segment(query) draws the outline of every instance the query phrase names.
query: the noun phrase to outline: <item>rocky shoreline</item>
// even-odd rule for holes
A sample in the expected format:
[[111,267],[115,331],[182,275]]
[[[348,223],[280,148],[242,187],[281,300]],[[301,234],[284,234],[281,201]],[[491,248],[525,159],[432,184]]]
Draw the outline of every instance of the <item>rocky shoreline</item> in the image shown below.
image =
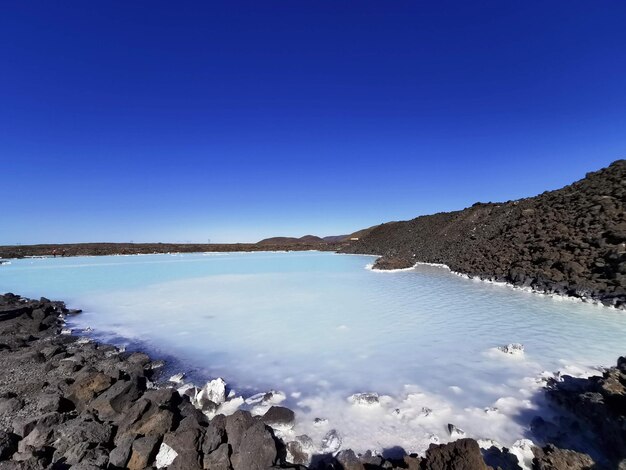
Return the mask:
[[407,221],[386,223],[373,228],[361,238],[339,250],[343,252],[381,255],[374,267],[383,270],[409,268],[419,262],[448,265],[452,271],[481,279],[507,283],[545,293],[563,295],[593,300],[608,306],[626,309],[626,160],[619,160],[602,170],[587,174],[585,178],[561,189],[544,193],[534,197],[501,203],[477,203],[465,210],[424,216]]
[[[456,469],[519,468],[515,455],[495,447],[482,452],[474,439],[461,439],[448,444],[432,445],[423,457],[408,455],[394,461],[369,453],[358,455],[351,451],[333,448],[323,455],[307,455],[307,436],[299,436],[292,442],[282,442],[276,429],[293,424],[294,412],[281,406],[271,406],[262,417],[240,410],[228,416],[215,415],[216,403],[227,393],[222,384],[212,381],[202,389],[156,386],[163,364],[140,352],[126,353],[111,345],[101,344],[69,334],[64,328],[64,318],[80,312],[68,310],[63,303],[45,299],[31,300],[8,294],[0,297],[0,469],[142,469],[146,468],[244,470],[276,468],[365,470],[370,469],[408,469],[433,470]],[[617,367],[606,372],[604,376],[584,380],[567,378],[549,383],[548,397],[571,414],[571,420],[555,431],[548,423],[534,423],[537,430],[545,430],[547,447],[534,449],[533,469],[617,468],[618,462],[626,464],[626,359],[621,358]],[[565,437],[578,429],[602,458],[599,466],[587,455],[554,447],[570,445]]]
[[15,245],[0,246],[0,263],[4,259],[18,259],[28,257],[62,257],[155,254],[187,253],[224,252],[252,252],[275,251],[306,251],[310,250],[323,251],[336,251],[346,246],[347,242],[308,243],[304,241],[300,243],[296,243],[287,245],[283,244],[234,243],[230,244],[199,244],[151,243],[87,243],[65,244]]

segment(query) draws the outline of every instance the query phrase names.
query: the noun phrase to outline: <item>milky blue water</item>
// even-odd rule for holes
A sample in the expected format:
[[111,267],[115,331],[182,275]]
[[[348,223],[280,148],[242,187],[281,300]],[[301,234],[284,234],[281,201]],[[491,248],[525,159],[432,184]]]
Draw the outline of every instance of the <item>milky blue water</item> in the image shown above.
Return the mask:
[[[95,335],[117,341],[139,341],[152,352],[177,358],[177,365],[197,381],[221,376],[242,395],[273,389],[281,390],[298,413],[297,433],[306,432],[317,440],[330,428],[338,428],[347,447],[366,449],[402,445],[409,450],[421,450],[431,441],[449,439],[444,426],[451,421],[475,438],[492,438],[506,445],[528,435],[528,417],[540,412],[537,398],[542,372],[562,369],[581,374],[595,367],[612,365],[626,344],[626,314],[621,311],[519,291],[509,288],[461,278],[442,268],[421,265],[410,271],[382,273],[364,269],[374,258],[315,252],[289,253],[232,253],[95,257],[12,260],[10,265],[0,265],[0,291],[61,300],[86,311],[75,318],[73,328],[93,327]],[[355,392],[376,392],[383,396],[380,405],[372,407],[355,406],[346,399]],[[524,343],[524,356],[509,356],[494,348],[510,343]],[[328,418],[328,424],[313,426],[314,417]],[[486,414],[485,407],[498,408]]]

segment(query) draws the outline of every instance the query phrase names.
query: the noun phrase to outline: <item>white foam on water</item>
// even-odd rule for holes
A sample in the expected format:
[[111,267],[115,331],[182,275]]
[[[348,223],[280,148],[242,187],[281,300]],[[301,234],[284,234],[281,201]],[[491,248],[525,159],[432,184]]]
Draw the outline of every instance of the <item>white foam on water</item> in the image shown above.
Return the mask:
[[[509,289],[486,282],[470,282],[442,267],[421,264],[383,276],[363,268],[371,256],[342,256],[320,252],[196,254],[15,260],[0,271],[0,289],[28,296],[67,300],[69,306],[83,308],[84,314],[67,317],[68,329],[94,328],[94,337],[124,342],[139,340],[153,356],[175,357],[180,371],[199,387],[218,376],[226,380],[228,397],[218,408],[223,413],[246,407],[259,415],[278,402],[297,411],[295,428],[282,431],[289,440],[306,433],[317,451],[325,446],[380,451],[400,446],[409,452],[423,452],[431,442],[446,442],[454,438],[448,431],[449,423],[474,438],[504,446],[517,446],[520,456],[527,450],[519,440],[527,437],[530,418],[544,412],[541,391],[547,379],[565,374],[589,375],[613,364],[626,342],[626,314],[622,311]],[[498,347],[523,343],[525,354],[506,354]],[[269,400],[263,400],[268,390],[276,390]]]
[[538,295],[547,296],[557,301],[583,302],[603,308],[607,308],[617,310],[621,310],[614,306],[606,306],[599,301],[588,297],[577,297],[554,293],[548,293],[529,286],[521,286],[503,281],[498,281],[478,276],[471,276],[467,274],[451,270],[448,265],[439,263],[416,262],[413,266],[405,268],[394,269],[386,270],[374,269],[375,263],[370,263],[365,265],[365,269],[371,271],[381,273],[394,273],[413,270],[420,266],[429,266],[444,269],[461,278],[478,282],[482,282],[490,284],[494,286],[511,288],[517,290]]

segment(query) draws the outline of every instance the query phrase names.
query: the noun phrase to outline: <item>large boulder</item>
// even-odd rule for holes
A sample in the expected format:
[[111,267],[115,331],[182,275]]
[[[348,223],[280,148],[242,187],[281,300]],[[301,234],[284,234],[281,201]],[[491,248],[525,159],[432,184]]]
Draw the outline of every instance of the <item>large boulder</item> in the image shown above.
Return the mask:
[[18,443],[18,452],[25,453],[31,450],[33,451],[37,451],[43,448],[52,442],[53,434],[53,428],[42,423],[43,424],[37,424],[31,432]]
[[576,452],[572,450],[559,449],[550,444],[543,448],[533,447],[533,452],[535,456],[533,460],[533,468],[536,470],[590,470],[594,467],[595,463],[589,455]]
[[42,415],[26,417],[27,418],[18,418],[13,421],[13,432],[20,437],[24,438],[37,426],[48,429],[52,429],[57,426],[64,420],[60,413],[47,413]]
[[156,408],[153,413],[137,422],[131,429],[133,431],[137,434],[147,436],[161,436],[171,430],[174,422],[174,415],[171,411],[166,409]]
[[233,470],[265,470],[273,465],[277,459],[277,452],[276,443],[270,428],[261,422],[256,421],[243,433],[240,444],[231,457]]
[[119,439],[126,436],[135,434],[133,428],[149,411],[152,407],[152,402],[144,398],[140,398],[123,414],[118,417],[114,422],[117,425],[116,444]]
[[75,408],[74,403],[63,396],[59,391],[52,390],[41,393],[36,399],[37,407],[42,413],[53,412],[58,412],[63,413],[71,411]]
[[160,446],[161,438],[154,436],[148,436],[137,439],[133,442],[131,455],[127,465],[128,470],[142,470],[149,466],[154,462]]
[[204,454],[209,454],[218,448],[221,444],[225,443],[227,439],[226,428],[226,417],[223,415],[218,415],[212,419],[205,431],[202,446],[202,450]]
[[148,364],[149,362],[150,364],[150,359],[148,355],[144,353],[138,352],[133,352],[125,359],[128,363],[140,365],[142,368]]
[[98,422],[92,414],[84,413],[75,419],[69,420],[55,428],[54,432],[56,453],[57,456],[61,456],[72,447],[82,443],[87,443],[90,448],[98,446],[109,447],[111,443],[113,434],[113,428],[110,424]]
[[337,454],[336,459],[339,463],[343,470],[365,470],[365,466],[359,459],[353,451],[349,449],[350,450],[343,450]]
[[91,401],[96,395],[108,389],[114,380],[110,377],[100,372],[93,372],[85,373],[72,384],[68,389],[67,398],[74,403],[75,407],[80,411],[84,409],[87,403]]
[[116,438],[116,445],[114,449],[110,452],[109,457],[109,461],[111,466],[116,469],[119,468],[126,468],[132,451],[132,446],[136,436],[127,435],[119,439]]
[[182,399],[178,392],[171,388],[162,388],[156,389],[147,390],[142,397],[151,401],[157,405],[161,407],[171,409],[175,407],[181,403]]
[[227,443],[223,443],[215,450],[209,454],[204,456],[203,464],[203,468],[207,470],[232,470],[231,467],[230,457],[231,451],[230,445]]
[[115,383],[90,403],[89,408],[97,412],[100,419],[110,419],[114,418],[119,414],[126,411],[132,406],[133,402],[139,398],[145,389],[145,383],[137,379],[120,380]]
[[293,411],[285,407],[279,406],[271,406],[267,412],[263,415],[262,420],[266,424],[273,427],[293,427],[295,419],[295,415]]
[[225,427],[227,438],[233,452],[237,452],[242,440],[245,431],[256,422],[249,411],[238,410],[233,414],[225,418]]
[[99,446],[93,447],[93,445],[87,442],[79,442],[67,450],[63,455],[62,459],[63,465],[72,465],[71,469],[80,468],[83,466],[88,466],[96,468],[105,468],[109,462],[108,452],[103,448]]
[[172,463],[167,467],[171,470],[202,469],[202,435],[199,429],[187,429],[185,430],[178,430],[165,434],[163,440],[163,444],[167,446],[177,454]]
[[285,447],[286,453],[286,460],[291,464],[303,465],[307,465],[311,459],[309,454],[300,441],[296,440],[287,443]]
[[467,438],[440,445],[432,444],[426,452],[425,458],[422,462],[422,468],[425,470],[488,470],[491,468],[486,465],[482,457],[479,445],[475,440]]
[[17,445],[19,437],[17,435],[3,431],[0,431],[0,461],[10,458],[17,450]]

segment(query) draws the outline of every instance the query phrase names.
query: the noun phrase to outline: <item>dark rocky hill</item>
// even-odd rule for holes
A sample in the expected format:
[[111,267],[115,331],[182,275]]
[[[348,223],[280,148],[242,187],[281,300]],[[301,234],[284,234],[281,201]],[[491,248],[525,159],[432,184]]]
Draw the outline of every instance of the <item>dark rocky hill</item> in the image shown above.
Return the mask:
[[416,262],[442,263],[448,265],[452,270],[487,279],[509,282],[519,286],[527,286],[543,291],[597,299],[606,304],[624,307],[626,303],[626,160],[619,160],[602,170],[587,174],[585,178],[561,189],[543,193],[535,197],[501,203],[478,203],[464,210],[419,217],[408,221],[386,223],[373,228],[357,241],[343,248],[344,252],[382,255],[375,267],[385,269],[410,267]]

